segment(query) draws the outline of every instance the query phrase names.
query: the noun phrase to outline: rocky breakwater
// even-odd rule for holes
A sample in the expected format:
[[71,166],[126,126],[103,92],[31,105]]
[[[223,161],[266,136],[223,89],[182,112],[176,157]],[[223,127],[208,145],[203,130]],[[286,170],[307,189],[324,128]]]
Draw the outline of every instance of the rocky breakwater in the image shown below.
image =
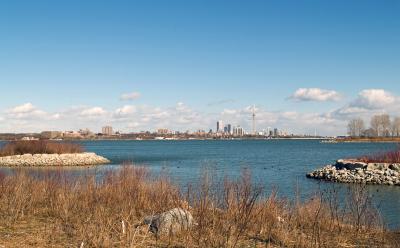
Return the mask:
[[57,166],[78,166],[97,165],[110,163],[111,162],[107,159],[94,153],[73,153],[69,154],[29,154],[19,155],[0,157],[0,166],[9,167],[34,167]]
[[338,160],[335,164],[326,166],[322,168],[307,174],[307,177],[316,179],[344,183],[359,183],[366,184],[389,185],[395,185],[400,186],[400,163],[366,163],[355,160]]

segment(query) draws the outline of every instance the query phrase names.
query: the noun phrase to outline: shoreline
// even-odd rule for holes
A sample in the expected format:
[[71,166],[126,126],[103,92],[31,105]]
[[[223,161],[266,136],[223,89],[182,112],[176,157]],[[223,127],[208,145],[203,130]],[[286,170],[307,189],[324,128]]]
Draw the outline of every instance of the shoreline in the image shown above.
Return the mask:
[[332,142],[341,143],[400,143],[400,138],[396,138],[398,137],[394,138],[346,138],[342,139],[338,138],[334,139],[331,139]]
[[[241,138],[238,137],[234,138],[188,138],[184,139],[180,138],[174,139],[167,138],[163,139],[71,139],[55,140],[51,140],[51,139],[48,141],[61,141],[59,142],[68,141],[228,141],[235,140],[233,141],[248,140],[301,140],[326,140],[329,138],[274,138],[253,138],[245,137]],[[8,140],[0,139],[0,142],[4,142],[13,141],[15,140]]]

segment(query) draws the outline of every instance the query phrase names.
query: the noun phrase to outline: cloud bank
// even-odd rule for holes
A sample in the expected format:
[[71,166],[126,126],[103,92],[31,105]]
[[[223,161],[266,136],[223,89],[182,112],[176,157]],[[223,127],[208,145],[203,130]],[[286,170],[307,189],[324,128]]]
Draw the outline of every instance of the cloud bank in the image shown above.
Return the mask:
[[[46,111],[29,102],[0,111],[0,129],[4,132],[36,132],[44,130],[77,130],[81,128],[89,128],[98,133],[103,125],[111,125],[117,130],[125,132],[134,132],[164,128],[181,131],[189,130],[194,131],[201,129],[207,131],[211,128],[215,130],[216,121],[221,119],[225,123],[229,123],[233,125],[240,125],[247,130],[251,130],[251,117],[253,106],[245,106],[237,108],[228,108],[222,109],[218,112],[206,112],[194,109],[183,102],[178,102],[170,106],[155,106],[143,104],[127,104],[113,108],[106,108],[102,106],[73,106],[53,112]],[[346,126],[349,119],[356,117],[361,117],[367,121],[373,114],[382,113],[387,113],[393,116],[400,116],[400,101],[398,96],[383,89],[364,89],[347,102],[337,102],[338,107],[322,112],[303,112],[293,109],[278,111],[269,109],[264,106],[255,106],[257,130],[277,127],[277,128],[298,134],[313,134],[315,129],[321,135],[341,135],[346,133]],[[330,91],[319,89],[300,89],[292,96],[305,101],[325,101],[337,99],[340,94],[335,91]]]
[[298,101],[321,101],[319,102],[328,101],[337,101],[341,99],[341,95],[337,92],[333,90],[328,90],[317,88],[298,88],[293,95],[288,98]]

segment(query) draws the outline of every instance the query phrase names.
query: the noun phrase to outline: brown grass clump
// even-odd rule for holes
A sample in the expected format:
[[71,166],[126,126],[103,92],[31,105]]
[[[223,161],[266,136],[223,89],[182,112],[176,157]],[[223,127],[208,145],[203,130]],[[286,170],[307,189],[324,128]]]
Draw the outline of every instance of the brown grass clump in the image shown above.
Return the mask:
[[81,145],[72,143],[56,142],[41,140],[36,141],[12,141],[4,145],[0,150],[0,156],[7,156],[28,154],[55,154],[76,153],[81,153],[85,151]]
[[[244,172],[238,180],[225,179],[220,183],[212,178],[212,173],[206,173],[200,183],[181,191],[169,181],[167,176],[152,176],[149,170],[142,167],[126,166],[121,169],[107,173],[100,179],[94,175],[83,175],[79,179],[66,176],[61,170],[57,173],[49,173],[40,177],[29,175],[26,170],[18,170],[12,174],[0,176],[0,246],[11,247],[305,247],[400,247],[399,235],[384,228],[376,211],[373,207],[364,186],[356,186],[349,190],[345,205],[341,207],[335,190],[323,192],[304,202],[279,199],[274,192],[266,198],[262,188],[254,185],[249,172]],[[192,213],[197,223],[193,228],[174,236],[158,237],[148,232],[148,227],[141,225],[144,216],[160,213],[175,207],[184,207]]]

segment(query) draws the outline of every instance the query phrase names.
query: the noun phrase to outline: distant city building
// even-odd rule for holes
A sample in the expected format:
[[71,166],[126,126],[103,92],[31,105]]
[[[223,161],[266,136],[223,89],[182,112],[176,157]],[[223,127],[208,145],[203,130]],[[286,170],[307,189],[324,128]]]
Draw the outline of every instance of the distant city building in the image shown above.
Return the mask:
[[110,126],[104,126],[102,129],[102,133],[103,135],[107,135],[109,136],[114,134],[113,132],[113,128]]
[[20,139],[23,141],[34,141],[39,140],[39,138],[33,137],[28,136],[30,137],[24,137]]
[[217,133],[222,132],[223,132],[223,123],[221,120],[217,122],[217,127],[216,131]]
[[201,136],[207,135],[206,134],[205,130],[199,130],[193,134]]
[[62,132],[58,131],[44,131],[42,132],[41,133],[41,138],[46,139],[50,139],[61,138],[62,136]]
[[268,127],[266,133],[267,136],[272,136],[271,127]]
[[65,131],[62,133],[62,137],[65,138],[82,138],[82,136],[79,132],[73,131]]
[[280,136],[289,136],[288,132],[286,130],[282,130],[281,132],[280,130]]
[[224,132],[227,134],[230,134],[231,136],[232,132],[232,128],[231,124],[227,124],[224,128]]
[[234,127],[233,130],[233,135],[236,136],[243,136],[244,134],[244,129],[242,127],[238,126],[236,127]]
[[84,129],[81,129],[77,132],[83,136],[88,136],[93,135],[93,131],[92,133],[88,128]]
[[157,130],[157,133],[161,135],[164,135],[169,133],[171,132],[167,129],[165,128],[161,128]]
[[274,137],[278,137],[279,136],[279,132],[277,128],[274,128],[273,135]]

